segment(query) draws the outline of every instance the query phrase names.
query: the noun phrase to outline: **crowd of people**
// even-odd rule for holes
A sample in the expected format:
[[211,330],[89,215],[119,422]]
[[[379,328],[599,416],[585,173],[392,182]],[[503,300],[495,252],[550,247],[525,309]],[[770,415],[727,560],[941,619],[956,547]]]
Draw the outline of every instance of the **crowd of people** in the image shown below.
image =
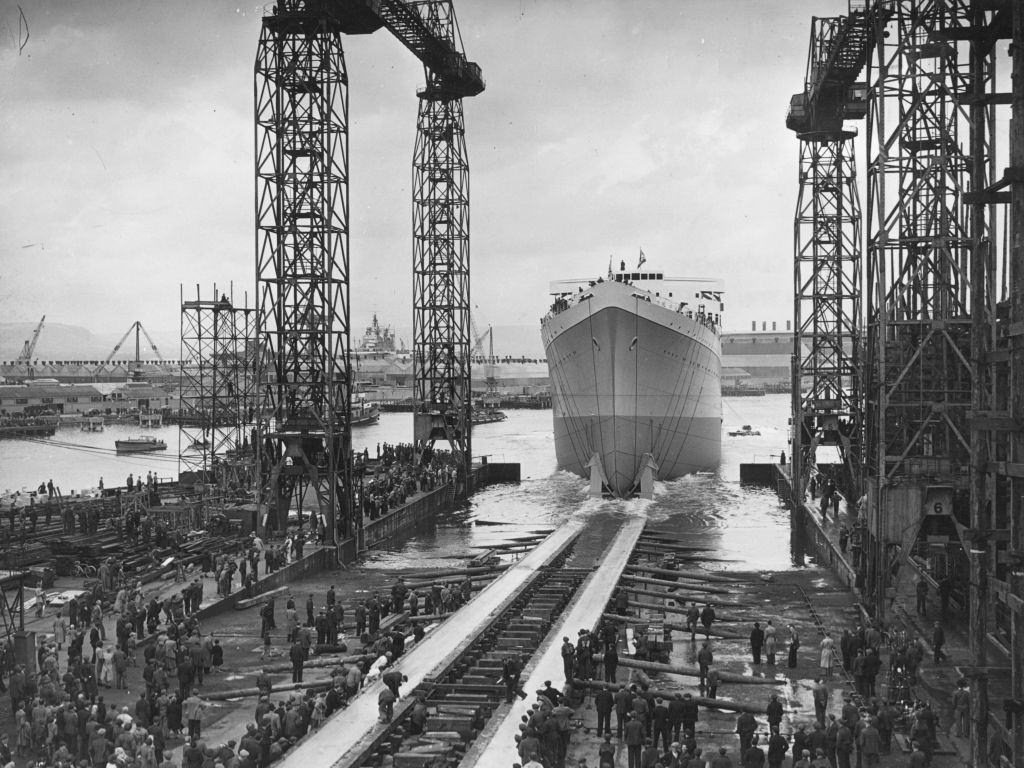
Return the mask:
[[[203,629],[196,614],[203,600],[202,581],[196,577],[162,601],[144,598],[140,585],[118,585],[105,561],[98,588],[55,612],[51,634],[44,635],[38,651],[38,675],[18,664],[6,682],[15,718],[15,736],[0,738],[0,767],[17,759],[37,768],[263,768],[279,757],[311,729],[315,729],[359,691],[366,680],[382,679],[385,685],[378,702],[382,722],[390,720],[404,677],[391,667],[405,652],[407,639],[401,630],[380,630],[382,618],[400,610],[412,613],[450,611],[470,598],[472,581],[454,585],[435,584],[421,593],[398,579],[387,595],[373,594],[353,609],[366,660],[363,664],[342,664],[331,671],[329,690],[319,693],[295,690],[274,701],[270,671],[264,667],[256,677],[257,697],[254,716],[238,739],[215,745],[202,738],[203,719],[209,704],[199,691],[224,665],[224,649],[216,635]],[[319,602],[311,592],[302,609],[290,595],[285,608],[287,655],[292,667],[292,683],[302,683],[305,663],[316,650],[346,651],[341,628],[345,612],[332,586]],[[104,702],[104,689],[125,690],[129,671],[141,668],[142,689],[133,705],[117,707]],[[242,559],[251,577],[259,566],[252,552],[282,552],[283,546],[269,548],[253,536]],[[260,634],[267,639],[275,628],[273,598],[266,599],[260,611]],[[427,709],[421,700],[413,709],[412,727],[426,727]],[[115,637],[107,638],[104,623],[105,607],[116,614]],[[227,573],[236,560],[221,555],[211,564],[219,572]],[[171,742],[184,741],[180,763],[170,759]],[[424,629],[417,623],[413,640],[422,639]],[[276,567],[276,555],[267,560],[269,571]]]
[[[900,726],[909,732],[912,751],[908,764],[914,768],[928,768],[937,745],[938,717],[926,701],[893,699],[892,686],[888,698],[876,695],[873,676],[863,671],[862,660],[876,654],[883,646],[881,633],[874,627],[859,627],[856,632],[844,632],[840,661],[857,682],[857,691],[845,694],[838,712],[828,710],[833,690],[827,683],[835,653],[826,634],[819,648],[831,658],[821,659],[822,675],[813,680],[814,720],[807,722],[791,721],[789,734],[782,732],[784,708],[777,694],[771,694],[761,713],[747,707],[735,719],[736,747],[703,748],[699,742],[701,707],[693,692],[676,692],[670,695],[652,690],[644,678],[633,684],[617,681],[617,635],[614,625],[604,621],[598,633],[581,630],[576,644],[563,637],[562,654],[566,686],[559,690],[546,681],[529,713],[523,717],[516,745],[521,760],[516,768],[563,768],[581,694],[574,691],[579,682],[603,677],[604,683],[588,686],[597,689],[592,700],[597,716],[598,768],[615,768],[617,755],[624,747],[628,768],[765,768],[782,768],[786,759],[793,768],[870,768],[893,749],[893,732]],[[696,694],[715,699],[711,647],[705,640],[697,654],[700,671]],[[953,697],[953,724],[959,736],[969,730],[970,699],[965,680],[960,682]],[[774,664],[773,651],[765,652],[764,631],[758,622],[751,633],[750,649],[754,666]],[[512,672],[504,672],[509,702],[515,693],[526,696],[518,687],[518,659],[512,659]],[[900,670],[907,650],[901,646],[892,646],[891,669]],[[595,663],[595,653],[601,653],[602,663]],[[577,765],[586,766],[588,761],[582,757]]]
[[[460,469],[460,463],[452,452],[422,447],[418,453],[415,444],[405,443],[394,445],[385,443],[377,445],[377,461],[373,475],[363,481],[360,487],[362,512],[368,519],[376,519],[390,510],[402,505],[410,497],[418,493],[432,490],[440,485],[458,480]],[[368,461],[368,448],[363,458]]]
[[[571,731],[579,726],[577,708],[591,689],[597,718],[598,768],[614,768],[619,753],[624,752],[629,768],[762,768],[781,768],[787,759],[793,768],[870,768],[894,749],[893,735],[898,729],[907,733],[911,751],[907,764],[913,768],[929,768],[937,747],[939,718],[929,702],[916,698],[926,647],[922,638],[913,639],[872,622],[843,630],[837,643],[828,631],[822,632],[811,663],[821,671],[813,682],[814,720],[791,719],[783,731],[784,707],[777,694],[770,694],[762,712],[746,706],[735,719],[736,747],[699,744],[704,737],[697,728],[702,707],[699,702],[716,699],[719,680],[711,637],[716,616],[712,603],[699,607],[693,602],[686,608],[686,623],[699,673],[694,692],[661,692],[652,690],[642,674],[632,685],[619,680],[617,647],[622,643],[615,623],[604,619],[595,633],[583,629],[575,642],[564,636],[561,649],[565,687],[556,689],[548,681],[519,727],[517,768],[564,768]],[[755,669],[775,665],[778,642],[772,620],[754,622],[749,635],[750,661]],[[966,681],[961,679],[951,697],[952,729],[959,737],[970,732],[970,692]],[[510,657],[503,668],[507,702],[528,695],[519,688],[520,659]],[[792,669],[800,663],[801,644],[797,628],[789,624],[786,663]],[[629,595],[621,589],[612,594],[611,607],[619,615],[628,613]],[[634,659],[648,658],[643,633],[634,634]],[[853,687],[839,693],[831,680],[839,667]],[[932,644],[934,664],[942,664],[941,641]],[[842,704],[829,705],[836,694],[842,697]],[[877,680],[885,672],[885,688]],[[699,632],[706,636],[697,646]],[[578,766],[589,764],[581,757]]]

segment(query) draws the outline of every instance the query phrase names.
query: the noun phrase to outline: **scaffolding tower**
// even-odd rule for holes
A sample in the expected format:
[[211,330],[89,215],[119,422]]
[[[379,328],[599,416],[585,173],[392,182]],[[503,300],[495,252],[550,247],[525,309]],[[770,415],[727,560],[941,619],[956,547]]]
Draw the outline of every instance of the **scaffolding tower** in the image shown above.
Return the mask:
[[[414,436],[417,444],[429,450],[437,440],[445,440],[459,459],[466,475],[471,461],[471,430],[472,422],[469,217],[469,169],[464,126],[462,88],[452,88],[448,78],[425,65],[426,86],[420,91],[413,165],[413,342]],[[428,0],[407,4],[415,8],[433,34],[456,50],[462,48],[451,0]]]
[[[942,556],[942,574],[960,575],[965,566],[955,524],[968,522],[970,439],[968,417],[972,402],[970,263],[972,248],[969,217],[962,203],[972,168],[966,144],[968,113],[959,100],[971,92],[969,63],[958,40],[936,36],[936,31],[965,26],[969,16],[969,0],[881,0],[872,7],[873,49],[869,61],[867,237],[867,357],[870,382],[866,390],[866,466],[869,510],[866,584],[878,616],[883,617],[897,590],[922,577],[912,573],[912,554]],[[941,553],[930,546],[938,536],[950,545]]]
[[[1020,2],[971,3],[969,25],[955,30],[956,36],[968,42],[971,92],[961,100],[970,113],[971,190],[964,197],[969,209],[974,250],[971,264],[972,336],[974,375],[973,407],[970,420],[971,456],[970,521],[963,534],[969,557],[969,615],[971,662],[968,673],[974,701],[971,753],[975,764],[1004,758],[1017,767],[1024,766],[1024,554],[1024,518],[1021,458],[1024,454],[1024,403],[1024,348],[1019,339],[1024,321],[1024,248],[1019,240],[1024,229],[1024,42],[1024,8]],[[997,78],[997,42],[1012,37],[1012,93],[1000,93]],[[1006,134],[1006,115],[996,107],[1012,104],[1012,119],[1009,123],[1009,166],[997,180],[997,137]],[[1011,675],[989,674],[990,667],[1009,665]],[[1000,220],[1012,239],[1008,245],[998,234]]]
[[260,507],[271,530],[284,530],[290,509],[298,510],[300,527],[304,502],[317,508],[328,544],[352,537],[357,523],[352,511],[350,410],[351,400],[349,278],[348,81],[342,44],[342,22],[327,3],[310,0],[280,0],[263,19],[255,68],[256,94],[256,222],[258,337],[261,366],[261,405],[258,454]]
[[991,575],[997,567],[1000,517],[1005,528],[1009,514],[997,472],[1009,418],[1007,376],[998,368],[1009,359],[999,348],[997,244],[992,236],[999,193],[990,186],[995,160],[995,104],[1009,101],[995,92],[994,44],[1008,33],[1010,3],[981,3],[970,0],[880,0],[871,7],[875,43],[871,58],[868,139],[868,329],[867,448],[869,589],[879,619],[913,582],[923,582],[932,590],[944,581],[955,599],[970,610],[972,664],[969,673],[973,700],[972,755],[977,766],[989,761],[991,717],[987,674],[991,624]]
[[251,488],[254,456],[250,442],[251,430],[255,424],[256,360],[256,310],[247,306],[247,296],[238,306],[233,297],[233,290],[221,294],[214,285],[211,299],[202,300],[200,289],[196,286],[195,298],[186,300],[182,286],[181,317],[181,357],[180,376],[181,420],[179,424],[179,471],[195,473],[196,479],[219,486],[222,490]]
[[865,9],[858,5],[845,17],[813,18],[804,90],[793,97],[786,123],[800,141],[799,189],[794,226],[794,311],[792,480],[794,497],[801,500],[819,445],[836,446],[842,463],[842,477],[835,478],[851,503],[859,499],[863,430],[863,412],[860,358],[861,336],[861,216],[854,149],[855,131],[845,130],[844,121],[865,118],[865,88],[857,80],[865,64],[869,30]]

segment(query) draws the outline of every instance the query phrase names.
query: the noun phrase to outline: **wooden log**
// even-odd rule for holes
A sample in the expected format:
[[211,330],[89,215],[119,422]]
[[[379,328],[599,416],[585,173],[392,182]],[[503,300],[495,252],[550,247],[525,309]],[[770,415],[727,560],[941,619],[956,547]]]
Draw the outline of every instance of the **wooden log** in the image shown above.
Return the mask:
[[436,580],[443,577],[473,575],[490,574],[507,569],[512,566],[509,564],[499,564],[492,567],[462,568],[456,569],[442,569],[430,572],[416,572],[404,575],[406,579]]
[[[442,577],[437,579],[420,581],[406,582],[406,588],[415,590],[428,589],[435,584],[442,585],[460,584],[465,580],[465,576],[454,576],[452,577]],[[495,573],[490,575],[479,575],[475,576],[474,584],[486,585],[499,574]]]
[[640,541],[634,550],[646,553],[663,554],[680,553],[691,555],[701,552],[712,551],[712,547],[706,547],[695,545],[672,544],[647,541]]
[[[346,664],[360,664],[368,660],[373,660],[377,657],[370,655],[365,654],[361,655],[351,655],[340,657],[332,657],[322,656],[314,657],[306,661],[304,665],[304,669],[316,668],[325,668],[339,666]],[[281,663],[257,667],[257,669],[264,669],[269,673],[291,672],[292,668],[291,662],[287,663]]]
[[[692,586],[690,583],[673,581],[666,579],[649,578],[631,575],[623,575],[620,579],[638,583],[669,587],[673,590],[685,590],[687,589],[696,590],[696,585]],[[721,587],[714,587],[700,586],[700,590],[706,592],[716,594],[738,594],[734,591]]]
[[[691,677],[700,677],[699,668],[687,666],[660,663],[637,659],[631,656],[619,656],[619,666],[623,666],[653,672],[668,673]],[[787,683],[788,679],[765,678],[731,673],[719,669],[719,675],[722,683],[753,685],[771,685]],[[603,654],[594,654],[593,658],[597,661],[603,660]]]
[[[647,618],[631,616],[622,616],[615,614],[603,613],[602,617],[608,620],[627,624],[648,625],[652,623],[651,619]],[[705,633],[701,625],[697,634],[706,637],[728,640],[747,640],[748,636],[737,634],[726,633],[713,629],[709,633]],[[665,630],[684,632],[688,632],[688,628],[682,624],[677,624],[666,621],[661,624]]]
[[397,614],[391,614],[381,621],[378,630],[378,634],[392,629],[407,620],[409,617],[407,610]]
[[[658,592],[641,589],[639,586],[623,586],[620,588],[630,594],[637,594],[643,596],[649,596],[655,598],[661,598],[670,599],[681,604],[688,601],[693,602],[697,602],[689,595],[676,590],[669,592]],[[713,602],[714,606],[725,605],[736,607],[741,607],[745,604],[739,602],[718,597]]]
[[[333,680],[324,681],[280,684],[271,687],[270,694],[282,694],[297,691],[311,690],[316,692],[329,690],[333,684]],[[262,695],[264,691],[254,687],[234,690],[223,690],[204,693],[201,698],[212,701],[219,701],[238,698],[244,698]]]
[[278,595],[290,589],[290,586],[282,586],[268,591],[254,597],[241,600],[236,603],[235,610],[242,610],[250,608],[265,602],[269,597]]
[[[630,607],[635,608],[644,608],[656,611],[661,611],[683,615],[687,613],[687,607],[677,607],[661,605],[638,600],[630,601]],[[716,618],[714,623],[736,623],[735,620],[720,616]],[[698,633],[702,632],[703,624],[698,627]]]
[[[710,699],[694,695],[693,699],[700,706],[724,711],[741,712],[747,712],[757,715],[763,715],[766,707],[721,699]],[[600,690],[606,684],[599,682],[593,681],[573,680],[573,687],[579,689],[585,688],[593,690]],[[649,689],[652,694],[667,701],[671,700],[678,691]]]
[[428,623],[434,621],[441,621],[448,618],[456,612],[447,612],[449,613],[435,614],[419,614],[415,616],[409,616],[408,621],[412,623]]
[[640,536],[640,540],[666,541],[672,543],[687,539],[697,539],[710,537],[717,539],[721,537],[721,532],[699,531],[683,531],[670,533],[666,532],[661,532],[651,529],[646,529]]
[[666,569],[654,566],[644,565],[639,564],[635,565],[630,564],[626,566],[624,570],[629,573],[646,572],[661,575],[675,576],[681,578],[687,578],[701,582],[721,583],[734,585],[738,582],[743,580],[737,578],[724,576],[720,574],[715,574],[699,571],[689,571]]

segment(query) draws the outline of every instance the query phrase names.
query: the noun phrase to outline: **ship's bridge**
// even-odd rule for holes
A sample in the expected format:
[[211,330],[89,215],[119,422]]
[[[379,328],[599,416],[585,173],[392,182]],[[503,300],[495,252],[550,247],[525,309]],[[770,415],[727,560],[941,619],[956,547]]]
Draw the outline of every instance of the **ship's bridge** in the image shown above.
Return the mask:
[[603,282],[613,282],[627,284],[650,294],[652,299],[679,312],[691,312],[709,315],[719,315],[724,312],[724,280],[708,278],[687,278],[667,277],[661,272],[653,272],[620,270],[609,273],[607,277],[560,280],[549,282],[549,294],[556,299],[551,310],[564,308],[578,300],[589,289]]

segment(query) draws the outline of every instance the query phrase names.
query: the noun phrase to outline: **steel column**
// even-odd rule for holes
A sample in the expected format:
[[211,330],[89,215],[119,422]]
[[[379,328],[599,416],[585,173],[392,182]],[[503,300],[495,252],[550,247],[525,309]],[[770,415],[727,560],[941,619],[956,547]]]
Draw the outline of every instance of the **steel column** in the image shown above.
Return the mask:
[[351,537],[358,521],[352,512],[350,410],[349,299],[348,82],[339,23],[325,3],[308,0],[279,0],[272,13],[264,17],[255,70],[257,176],[256,181],[258,342],[262,367],[259,468],[259,499],[271,528],[283,530],[289,510],[318,507],[326,524],[328,543]]
[[[466,148],[462,98],[447,89],[442,79],[425,67],[426,87],[420,91],[413,169],[413,321],[414,437],[422,448],[432,447],[436,440],[444,440],[461,460],[464,481],[471,462],[472,401],[471,376],[469,209],[469,168]],[[436,0],[414,4],[433,34],[456,45],[459,41],[451,0]]]
[[799,406],[794,412],[793,480],[797,498],[803,498],[804,486],[818,446],[824,444],[837,445],[843,462],[848,500],[853,506],[859,498],[862,428],[861,376],[859,355],[861,326],[861,219],[852,133],[814,137],[800,136],[800,189],[795,218],[794,333],[795,379],[793,383],[794,400]]

